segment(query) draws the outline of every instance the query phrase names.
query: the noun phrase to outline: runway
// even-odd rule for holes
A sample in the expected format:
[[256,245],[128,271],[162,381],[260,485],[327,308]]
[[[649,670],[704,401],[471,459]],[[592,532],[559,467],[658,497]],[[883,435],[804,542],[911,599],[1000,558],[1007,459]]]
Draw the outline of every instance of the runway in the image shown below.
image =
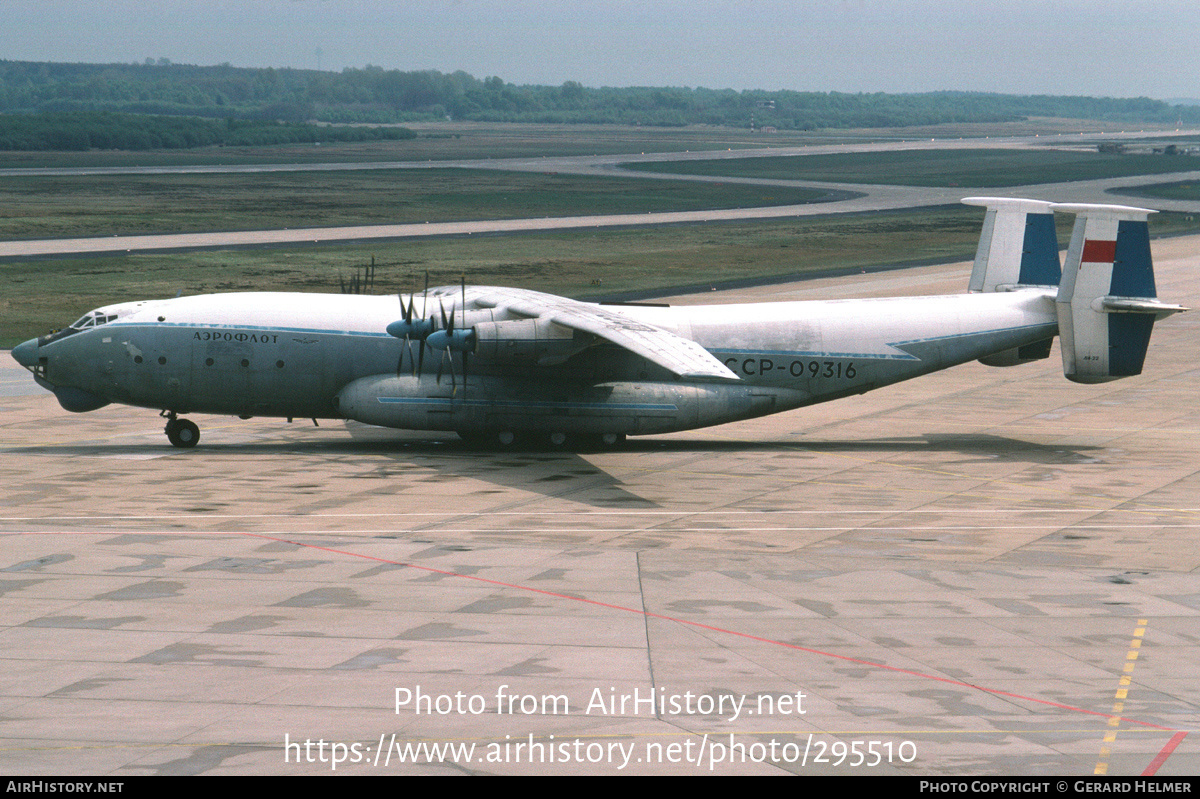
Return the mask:
[[[0,476],[4,481],[0,701],[0,769],[9,774],[627,774],[1188,775],[1200,772],[1200,501],[1200,409],[1195,358],[1199,313],[1157,324],[1142,377],[1085,387],[1063,380],[1057,348],[1049,361],[1000,371],[974,364],[847,400],[715,429],[634,440],[626,452],[473,454],[451,439],[350,425],[195,417],[205,436],[196,450],[173,450],[152,411],[112,407],[80,416],[66,413],[6,357],[0,368]],[[691,302],[960,292],[967,285],[968,263],[678,298]],[[1166,301],[1200,305],[1200,238],[1154,241],[1159,294]]]

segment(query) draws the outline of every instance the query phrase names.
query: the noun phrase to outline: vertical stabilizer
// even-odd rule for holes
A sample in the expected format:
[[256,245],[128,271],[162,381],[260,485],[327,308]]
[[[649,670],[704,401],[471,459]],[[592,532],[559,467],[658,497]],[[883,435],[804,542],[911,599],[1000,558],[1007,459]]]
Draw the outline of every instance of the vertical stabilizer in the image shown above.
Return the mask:
[[[1061,270],[1052,204],[1044,201],[1014,198],[972,197],[963,199],[963,204],[983,206],[987,209],[968,288],[970,292],[992,292],[1011,291],[1032,287],[1058,286],[1061,276]],[[1014,366],[1050,357],[1052,337],[1027,346],[999,352],[980,359],[985,365],[999,367]]]
[[1065,376],[1078,383],[1100,383],[1141,373],[1154,320],[1185,309],[1157,301],[1146,218],[1153,210],[1113,205],[1055,204],[1053,210],[1077,215],[1056,300]]
[[963,199],[963,204],[984,206],[987,210],[969,285],[970,292],[1008,291],[1021,286],[1057,286],[1061,277],[1058,243],[1054,225],[1053,204],[1043,201],[1012,198],[972,197]]

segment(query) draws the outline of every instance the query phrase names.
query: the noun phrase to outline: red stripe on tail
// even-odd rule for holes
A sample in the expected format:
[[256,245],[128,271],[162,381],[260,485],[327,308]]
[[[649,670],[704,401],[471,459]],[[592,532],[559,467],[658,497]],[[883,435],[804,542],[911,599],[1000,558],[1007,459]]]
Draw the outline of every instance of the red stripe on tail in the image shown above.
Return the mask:
[[1113,263],[1115,260],[1116,241],[1094,240],[1085,240],[1082,252],[1081,263],[1087,262],[1094,263]]

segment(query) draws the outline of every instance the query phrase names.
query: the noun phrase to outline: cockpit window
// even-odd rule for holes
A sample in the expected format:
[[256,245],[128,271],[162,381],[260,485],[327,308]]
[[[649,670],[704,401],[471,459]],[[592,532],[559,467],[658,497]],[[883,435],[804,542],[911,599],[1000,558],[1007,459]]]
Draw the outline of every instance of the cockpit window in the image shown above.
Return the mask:
[[46,345],[70,335],[109,323],[118,319],[118,313],[93,310],[66,328],[60,329],[38,339],[39,346]]
[[106,315],[93,311],[82,317],[71,325],[70,327],[76,330],[83,330],[102,325],[117,319],[117,315],[113,314]]

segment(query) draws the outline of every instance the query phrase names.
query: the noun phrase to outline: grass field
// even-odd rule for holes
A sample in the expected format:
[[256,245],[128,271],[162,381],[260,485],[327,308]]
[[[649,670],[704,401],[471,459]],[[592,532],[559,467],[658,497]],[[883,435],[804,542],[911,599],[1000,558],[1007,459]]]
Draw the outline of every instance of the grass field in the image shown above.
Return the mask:
[[146,175],[31,176],[7,178],[0,183],[0,237],[6,240],[208,231],[313,227],[714,209],[806,203],[822,197],[823,191],[681,181],[450,169],[382,170]]
[[844,182],[848,183],[981,188],[1086,180],[1137,175],[1151,175],[1200,169],[1200,158],[1154,155],[1116,155],[1078,150],[963,149],[959,150],[916,150],[660,163],[626,163],[625,169],[661,173],[731,177]]

